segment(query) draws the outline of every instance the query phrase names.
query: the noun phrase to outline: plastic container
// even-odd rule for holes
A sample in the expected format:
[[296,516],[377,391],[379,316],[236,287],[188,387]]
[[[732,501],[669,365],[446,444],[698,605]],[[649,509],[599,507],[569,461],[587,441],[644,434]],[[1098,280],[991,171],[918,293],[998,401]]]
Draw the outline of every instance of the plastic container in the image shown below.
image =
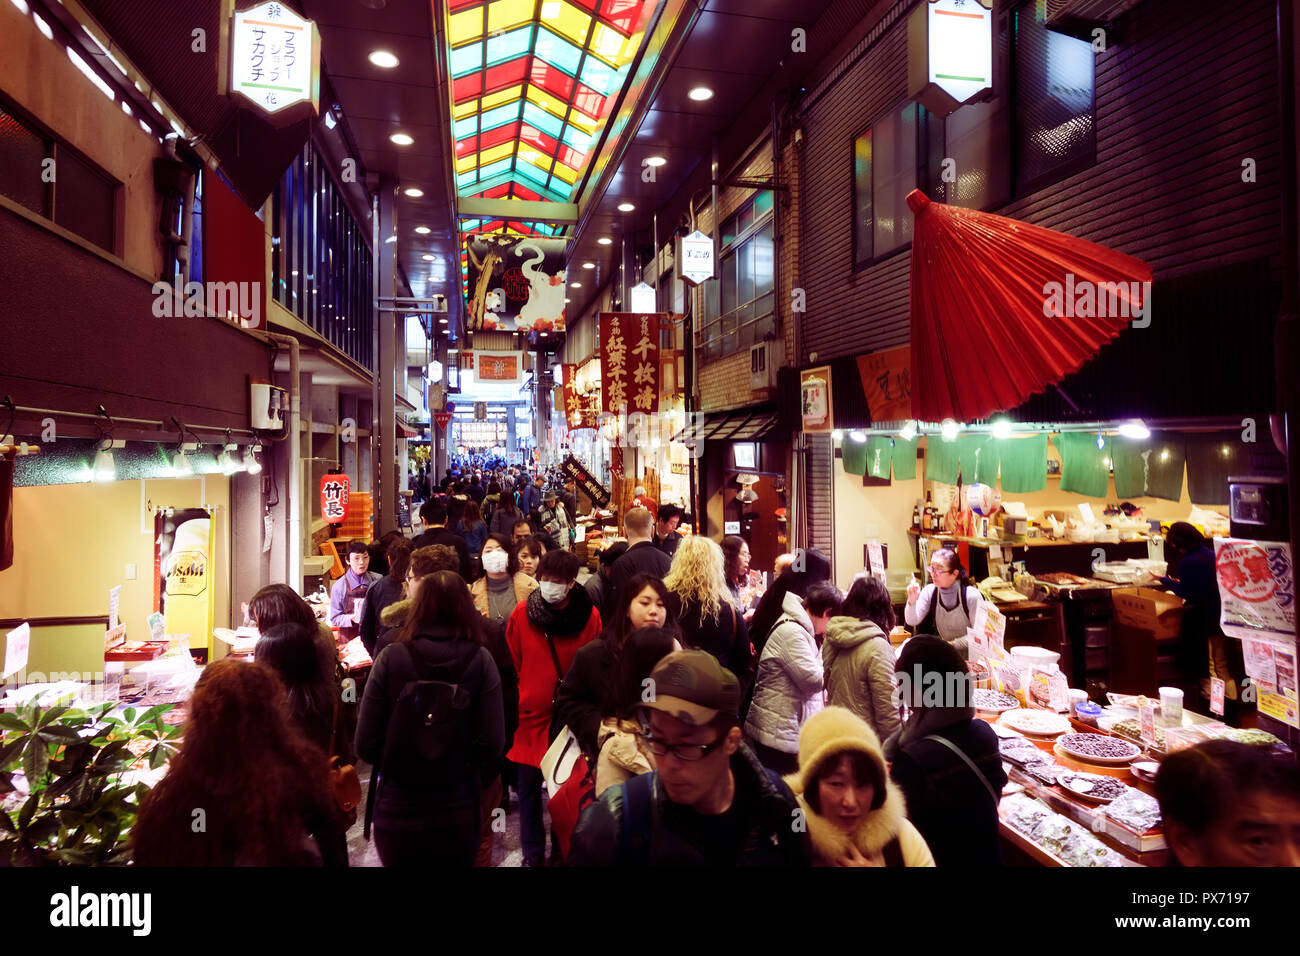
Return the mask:
[[1099,728],[1099,719],[1103,711],[1102,706],[1086,700],[1076,705],[1075,710],[1075,715],[1078,721],[1090,727]]
[[1162,718],[1166,721],[1172,723],[1181,723],[1183,708],[1184,693],[1181,689],[1173,687],[1159,687],[1162,712]]

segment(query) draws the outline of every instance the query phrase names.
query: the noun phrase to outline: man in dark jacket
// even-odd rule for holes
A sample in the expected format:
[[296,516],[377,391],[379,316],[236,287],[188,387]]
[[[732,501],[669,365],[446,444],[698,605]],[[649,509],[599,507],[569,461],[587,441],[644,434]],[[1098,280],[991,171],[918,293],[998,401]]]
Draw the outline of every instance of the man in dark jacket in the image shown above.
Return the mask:
[[447,545],[456,551],[460,564],[459,573],[467,584],[473,582],[473,568],[465,540],[447,529],[447,505],[442,501],[433,498],[420,507],[420,516],[426,530],[412,541],[416,549],[437,544]]
[[616,611],[622,585],[638,573],[650,574],[662,579],[668,572],[672,560],[662,551],[656,547],[651,537],[652,517],[649,511],[643,508],[633,508],[625,515],[624,524],[629,547],[613,566],[606,589],[605,602],[601,609],[603,620],[609,620]]
[[607,790],[582,816],[573,835],[569,863],[575,866],[626,866],[789,867],[811,865],[806,829],[798,825],[797,802],[789,789],[775,772],[765,769],[744,743],[738,723],[740,689],[736,678],[705,651],[679,651],[665,657],[652,671],[653,699],[646,704],[650,727],[649,743],[659,768]]
[[676,530],[682,519],[684,512],[680,507],[672,504],[664,504],[659,507],[655,520],[655,533],[653,538],[655,546],[672,558],[684,536]]
[[605,547],[599,553],[599,565],[597,574],[590,575],[584,585],[595,606],[600,608],[606,607],[605,598],[607,587],[613,564],[625,553],[628,547],[627,543],[622,541],[616,541]]
[[563,488],[558,494],[559,499],[566,511],[570,526],[575,526],[577,514],[576,480],[570,476],[566,476],[563,481]]

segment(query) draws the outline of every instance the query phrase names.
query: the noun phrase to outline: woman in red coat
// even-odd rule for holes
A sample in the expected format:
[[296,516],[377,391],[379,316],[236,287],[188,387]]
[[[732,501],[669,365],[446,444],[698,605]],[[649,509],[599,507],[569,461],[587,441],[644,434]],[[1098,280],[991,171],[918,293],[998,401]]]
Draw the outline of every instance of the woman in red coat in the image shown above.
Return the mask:
[[602,622],[585,589],[575,585],[581,562],[573,553],[557,549],[544,554],[536,572],[540,585],[510,616],[505,635],[519,679],[519,722],[507,758],[516,764],[516,787],[520,803],[520,828],[525,866],[542,866],[545,861],[546,840],[542,809],[543,778],[539,765],[549,745],[549,730],[557,684],[568,671],[579,648],[599,637]]

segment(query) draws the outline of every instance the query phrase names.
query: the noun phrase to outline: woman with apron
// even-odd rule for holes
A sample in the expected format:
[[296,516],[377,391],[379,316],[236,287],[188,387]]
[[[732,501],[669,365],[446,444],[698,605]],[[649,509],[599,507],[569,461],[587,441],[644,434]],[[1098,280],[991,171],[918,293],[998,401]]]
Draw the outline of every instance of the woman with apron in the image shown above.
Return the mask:
[[915,628],[915,633],[937,635],[953,645],[964,658],[968,656],[967,629],[971,626],[981,599],[978,589],[971,584],[955,552],[946,548],[937,551],[931,556],[929,570],[933,583],[921,588],[914,580],[909,584],[905,618],[906,623]]
[[340,632],[341,643],[346,644],[358,636],[360,632],[360,614],[356,613],[359,601],[363,601],[371,584],[380,579],[380,575],[368,571],[370,558],[367,546],[363,541],[357,539],[350,542],[347,551],[348,568],[343,576],[334,583],[331,593],[329,624]]

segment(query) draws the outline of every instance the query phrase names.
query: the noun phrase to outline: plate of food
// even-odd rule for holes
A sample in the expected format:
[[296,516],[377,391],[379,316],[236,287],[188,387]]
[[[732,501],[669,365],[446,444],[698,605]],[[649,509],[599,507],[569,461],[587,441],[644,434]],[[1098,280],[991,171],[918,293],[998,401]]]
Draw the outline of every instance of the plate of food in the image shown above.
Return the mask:
[[988,713],[1003,713],[1020,707],[1020,701],[1012,695],[989,689],[975,688],[972,694],[972,703],[977,711]]
[[[1141,742],[1141,731],[1140,722],[1136,719],[1124,719],[1111,724],[1110,729],[1115,733],[1135,742]],[[1154,744],[1157,750],[1164,750],[1166,746],[1166,738],[1164,729],[1157,727],[1154,732]]]
[[1077,760],[1099,764],[1118,765],[1130,762],[1142,753],[1142,748],[1132,742],[1118,737],[1091,733],[1069,733],[1058,738],[1057,745],[1063,753]]
[[1058,783],[1064,790],[1091,803],[1104,804],[1124,795],[1131,788],[1116,778],[1095,774],[1066,772],[1058,774]]
[[1146,783],[1154,783],[1156,775],[1159,770],[1159,763],[1155,761],[1134,761],[1129,765],[1130,773],[1136,778]]
[[1048,711],[1023,708],[1004,712],[999,719],[1004,726],[1021,733],[1033,736],[1050,737],[1068,733],[1072,728],[1068,717]]

